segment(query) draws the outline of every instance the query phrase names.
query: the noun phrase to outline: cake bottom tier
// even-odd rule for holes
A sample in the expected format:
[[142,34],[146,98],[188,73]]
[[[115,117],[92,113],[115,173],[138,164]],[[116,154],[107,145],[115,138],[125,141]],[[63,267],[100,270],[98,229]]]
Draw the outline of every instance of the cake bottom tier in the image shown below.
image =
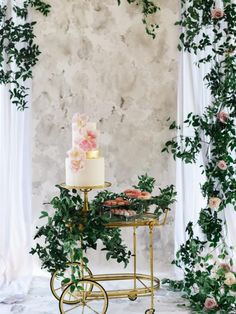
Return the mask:
[[104,185],[105,181],[105,167],[104,158],[101,157],[97,159],[86,159],[85,161],[84,168],[76,172],[71,169],[70,162],[69,158],[66,158],[65,164],[66,172],[66,185],[71,186],[97,186]]

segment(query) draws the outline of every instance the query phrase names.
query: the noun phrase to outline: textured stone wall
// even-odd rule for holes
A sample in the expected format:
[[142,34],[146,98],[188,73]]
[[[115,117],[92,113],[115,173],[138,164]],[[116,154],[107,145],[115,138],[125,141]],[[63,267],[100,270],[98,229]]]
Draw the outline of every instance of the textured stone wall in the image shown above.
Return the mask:
[[[47,0],[52,6],[52,13],[46,18],[34,13],[38,21],[36,29],[37,40],[41,48],[42,54],[39,62],[34,71],[33,90],[33,198],[34,222],[36,223],[43,202],[47,202],[55,193],[54,185],[64,180],[64,161],[66,153],[71,144],[71,118],[74,112],[83,112],[89,115],[91,119],[98,122],[98,127],[101,131],[101,149],[106,161],[106,176],[117,191],[135,182],[137,175],[147,172],[155,177],[159,186],[174,183],[175,177],[174,163],[171,157],[160,153],[163,144],[171,136],[166,120],[169,116],[175,120],[176,114],[177,60],[177,48],[178,28],[173,25],[178,17],[178,0],[159,0],[162,9],[158,16],[160,27],[157,38],[153,40],[146,35],[138,7],[128,5],[124,0],[119,8],[115,0]],[[155,237],[155,245],[159,253],[158,264],[159,270],[165,271],[173,255],[173,215],[167,226],[158,232]],[[146,267],[145,261],[148,250],[147,241],[148,233],[139,229],[140,249],[140,256],[142,267]],[[129,239],[128,232],[125,230],[125,238]],[[100,261],[104,258],[97,252]]]

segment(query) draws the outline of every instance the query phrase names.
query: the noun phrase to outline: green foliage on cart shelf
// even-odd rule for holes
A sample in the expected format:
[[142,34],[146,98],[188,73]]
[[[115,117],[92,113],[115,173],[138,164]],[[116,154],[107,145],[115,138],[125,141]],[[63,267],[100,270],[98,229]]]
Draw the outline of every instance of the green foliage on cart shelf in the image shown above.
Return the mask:
[[138,184],[133,186],[134,188],[139,189],[142,191],[146,191],[150,193],[152,193],[154,189],[156,180],[155,179],[151,177],[146,174],[144,175],[138,176],[139,181]]
[[[80,196],[76,190],[69,191],[57,185],[61,193],[52,199],[50,203],[53,209],[41,211],[40,219],[46,219],[45,225],[37,228],[37,232],[35,237],[36,243],[35,247],[31,249],[31,254],[37,254],[42,262],[42,267],[52,273],[59,269],[62,275],[65,270],[68,262],[82,262],[87,265],[89,261],[85,255],[86,251],[90,248],[96,250],[99,239],[103,244],[102,251],[105,251],[107,260],[111,259],[116,259],[118,263],[123,263],[126,267],[132,254],[122,240],[120,228],[113,229],[104,227],[110,220],[109,215],[103,215],[103,203],[107,200],[115,199],[119,196],[126,198],[123,192],[120,194],[105,190],[100,192],[95,196],[90,205],[90,211],[85,215],[82,210],[83,206],[83,202]],[[176,193],[173,186],[169,186],[164,189],[160,189],[160,195],[154,196],[148,201],[134,199],[130,199],[131,203],[130,207],[141,213],[147,210],[148,206],[155,205],[155,212],[158,218],[174,201]],[[144,190],[153,186],[155,179],[146,175],[138,177],[139,181],[137,186],[142,187]],[[68,282],[68,280],[72,280],[76,286],[79,282],[80,274],[80,268],[76,268],[73,272],[73,278],[64,278],[64,283]]]
[[[98,211],[102,209],[103,203],[107,200],[113,200],[119,197],[130,201],[129,209],[137,211],[138,215],[147,212],[151,206],[154,207],[154,215],[155,213],[158,219],[163,213],[167,209],[176,201],[176,197],[177,193],[176,193],[174,185],[171,185],[164,188],[163,189],[159,188],[159,195],[155,196],[153,194],[149,200],[145,200],[134,198],[130,198],[126,196],[123,192],[119,193],[115,193],[107,190],[99,192],[95,197],[91,205]],[[147,174],[138,176],[138,181],[137,185],[133,185],[134,188],[143,191],[151,193],[154,191],[155,184],[156,180],[152,177]]]
[[105,247],[101,250],[107,251],[106,257],[108,259],[112,258],[117,260],[117,262],[122,263],[126,266],[128,264],[131,253],[124,244],[121,237],[121,233],[119,229],[109,229],[104,227],[108,220],[105,216],[100,216],[95,207],[91,208],[87,215],[83,215],[82,208],[83,204],[80,196],[75,190],[71,192],[58,186],[60,190],[60,195],[53,198],[51,202],[53,209],[51,214],[43,210],[41,217],[48,220],[42,227],[39,227],[35,238],[37,241],[36,245],[31,251],[32,254],[37,254],[42,262],[42,268],[46,269],[51,273],[58,269],[63,272],[66,268],[68,261],[82,261],[87,264],[88,260],[84,255],[88,248],[97,249],[97,243],[100,239]]

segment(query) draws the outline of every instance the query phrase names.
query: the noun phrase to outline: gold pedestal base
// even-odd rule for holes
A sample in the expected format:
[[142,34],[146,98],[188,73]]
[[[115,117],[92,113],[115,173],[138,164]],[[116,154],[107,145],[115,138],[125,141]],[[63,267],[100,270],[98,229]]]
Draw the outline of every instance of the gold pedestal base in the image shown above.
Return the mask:
[[84,195],[83,200],[84,198],[83,207],[83,212],[85,213],[89,211],[89,206],[88,193],[92,191],[92,190],[99,189],[103,189],[111,187],[112,184],[109,182],[105,182],[104,185],[92,186],[69,186],[64,183],[60,184],[61,187],[68,190],[77,190],[81,191]]

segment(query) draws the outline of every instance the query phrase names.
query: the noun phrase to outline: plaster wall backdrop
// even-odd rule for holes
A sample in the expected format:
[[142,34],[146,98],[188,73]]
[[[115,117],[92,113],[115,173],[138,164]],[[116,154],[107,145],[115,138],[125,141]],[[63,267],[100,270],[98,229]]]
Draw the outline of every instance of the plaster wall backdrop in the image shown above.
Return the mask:
[[[177,0],[160,0],[161,12],[157,14],[161,26],[155,41],[145,34],[144,26],[141,21],[142,17],[137,7],[128,5],[124,0],[119,8],[116,0],[47,0],[52,6],[51,14],[46,18],[34,12],[37,21],[36,34],[42,53],[38,64],[34,71],[33,90],[33,198],[34,224],[38,223],[37,217],[42,209],[42,203],[49,201],[56,191],[54,185],[64,181],[64,161],[66,153],[71,144],[71,119],[74,112],[83,112],[89,115],[93,121],[98,121],[98,127],[101,131],[101,149],[106,161],[106,178],[113,183],[114,190],[120,190],[128,187],[135,182],[137,175],[147,172],[155,177],[158,185],[163,187],[175,182],[175,168],[172,157],[160,152],[164,142],[172,136],[168,128],[167,117],[176,118],[177,61],[178,28],[173,24],[178,18],[179,5]],[[157,248],[156,265],[159,271],[167,271],[173,256],[173,212],[168,224],[155,234],[155,247]],[[140,229],[138,233],[140,246],[139,250],[140,268],[148,268],[148,233]],[[94,259],[94,267],[104,261],[104,256],[99,252]],[[117,264],[104,262],[105,266],[112,269]],[[127,241],[131,239],[130,234],[125,230],[124,235]]]

